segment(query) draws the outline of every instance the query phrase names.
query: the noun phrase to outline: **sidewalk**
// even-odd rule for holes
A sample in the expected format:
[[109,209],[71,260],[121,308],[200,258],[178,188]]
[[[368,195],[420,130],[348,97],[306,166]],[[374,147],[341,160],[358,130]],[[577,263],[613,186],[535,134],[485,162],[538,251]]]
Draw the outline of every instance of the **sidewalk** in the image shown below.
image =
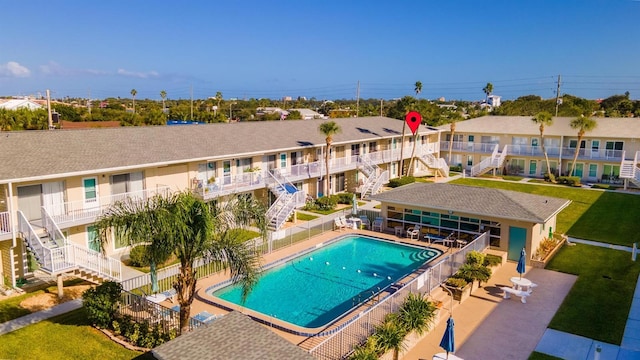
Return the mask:
[[82,307],[82,299],[76,299],[60,304],[48,309],[26,315],[22,317],[2,323],[0,323],[0,335],[1,335],[20,329],[26,326],[34,324],[50,318],[56,316],[78,309]]

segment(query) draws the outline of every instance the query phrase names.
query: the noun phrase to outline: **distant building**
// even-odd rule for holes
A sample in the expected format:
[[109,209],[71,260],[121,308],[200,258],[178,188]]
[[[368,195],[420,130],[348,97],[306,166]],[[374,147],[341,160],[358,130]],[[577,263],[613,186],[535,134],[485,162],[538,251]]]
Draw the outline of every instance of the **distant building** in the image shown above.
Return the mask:
[[301,114],[301,118],[304,120],[317,119],[323,119],[327,118],[326,116],[310,109],[303,108],[299,108],[297,109],[291,109],[288,111],[297,111]]
[[32,100],[28,99],[11,99],[4,101],[0,100],[0,109],[12,110],[16,110],[25,108],[31,110],[37,110],[43,108],[44,106],[39,104]]

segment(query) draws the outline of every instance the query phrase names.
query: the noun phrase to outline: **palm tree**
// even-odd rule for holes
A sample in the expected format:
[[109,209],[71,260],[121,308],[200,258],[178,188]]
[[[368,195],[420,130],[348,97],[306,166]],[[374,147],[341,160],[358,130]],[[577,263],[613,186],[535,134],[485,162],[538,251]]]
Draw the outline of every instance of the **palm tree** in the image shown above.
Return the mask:
[[397,320],[397,314],[392,313],[388,315],[383,323],[375,328],[374,339],[376,346],[381,353],[384,353],[390,350],[393,350],[393,359],[397,360],[399,356],[399,352],[405,348],[404,340],[407,333],[403,326],[400,326]]
[[418,335],[422,335],[423,333],[431,328],[435,316],[436,306],[432,303],[428,301],[419,293],[410,293],[404,301],[400,309],[399,315],[398,319],[407,332],[415,331]]
[[222,92],[218,91],[219,92],[216,92],[215,98],[217,102],[217,106],[219,110],[220,107],[220,104],[223,98],[223,96]]
[[163,113],[165,110],[165,102],[167,95],[166,91],[164,90],[163,89],[160,93],[161,99],[162,97]]
[[326,194],[331,196],[329,185],[329,173],[330,175],[329,162],[330,148],[333,140],[333,136],[341,131],[341,128],[333,121],[327,121],[329,122],[324,122],[319,126],[319,130],[326,138],[326,148],[325,159],[326,173],[325,178]]
[[99,234],[99,240],[103,250],[108,240],[110,232],[114,232],[117,239],[122,239],[131,244],[148,244],[148,254],[151,259],[158,259],[172,252],[180,262],[180,272],[176,281],[173,285],[177,292],[177,300],[180,306],[180,323],[181,333],[188,330],[191,305],[195,296],[197,278],[194,263],[198,258],[205,258],[220,265],[221,269],[230,269],[232,280],[241,282],[244,299],[258,280],[258,255],[238,238],[237,230],[251,225],[258,228],[264,238],[266,234],[265,208],[253,198],[235,197],[210,205],[198,199],[188,192],[183,192],[164,197],[159,195],[144,201],[129,200],[115,203],[96,223]]
[[422,88],[423,86],[421,82],[422,81],[417,81],[414,86],[414,90],[416,94],[416,97],[422,92]]
[[582,139],[585,133],[594,129],[598,125],[594,120],[589,118],[583,115],[579,117],[574,119],[570,123],[570,128],[578,130],[578,140],[576,145],[574,157],[571,170],[567,176],[572,176],[575,169],[575,166],[579,152]]
[[542,149],[545,159],[547,166],[547,174],[551,174],[551,170],[548,157],[545,146],[544,137],[544,132],[545,126],[551,126],[553,122],[552,114],[546,111],[542,111],[537,114],[532,119],[533,122],[539,125],[539,129],[541,138],[541,143]]
[[136,89],[132,89],[130,93],[131,93],[132,97],[133,105],[133,112],[135,115],[135,96],[137,95],[137,91]]
[[490,96],[493,91],[493,87],[492,83],[487,83],[485,87],[483,89],[484,94],[485,92],[486,98],[486,102],[488,106],[488,96]]

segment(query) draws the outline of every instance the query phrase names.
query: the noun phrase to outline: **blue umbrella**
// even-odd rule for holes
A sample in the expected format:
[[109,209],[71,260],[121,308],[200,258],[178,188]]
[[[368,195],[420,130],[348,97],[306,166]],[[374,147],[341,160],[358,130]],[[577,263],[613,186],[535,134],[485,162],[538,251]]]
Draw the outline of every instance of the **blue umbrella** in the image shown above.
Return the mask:
[[447,321],[447,324],[445,332],[442,338],[440,343],[440,347],[446,351],[448,357],[449,352],[455,352],[454,331],[454,319],[450,316]]
[[516,270],[520,274],[520,278],[522,278],[522,274],[525,273],[526,269],[525,270],[526,259],[526,255],[525,248],[523,248],[520,255]]

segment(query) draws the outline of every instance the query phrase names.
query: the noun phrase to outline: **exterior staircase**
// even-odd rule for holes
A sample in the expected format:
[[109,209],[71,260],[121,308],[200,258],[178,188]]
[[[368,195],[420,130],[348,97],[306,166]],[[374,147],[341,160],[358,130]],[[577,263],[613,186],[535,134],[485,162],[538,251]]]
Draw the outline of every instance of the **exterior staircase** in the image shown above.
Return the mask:
[[436,158],[431,150],[429,152],[425,146],[421,151],[421,152],[417,158],[420,161],[429,168],[433,169],[443,177],[449,177],[449,167],[444,158]]
[[278,231],[286,221],[294,212],[296,208],[304,206],[306,199],[306,195],[304,191],[298,189],[280,172],[276,169],[268,171],[269,177],[267,184],[272,193],[277,196],[276,200],[267,211],[266,215],[268,223],[268,229],[272,231]]
[[18,230],[27,248],[34,256],[40,266],[40,270],[52,275],[72,272],[77,276],[89,281],[99,283],[107,280],[122,281],[122,264],[119,260],[108,257],[98,252],[68,241],[46,210],[42,207],[42,227],[35,226],[30,223],[22,212],[18,210]]
[[640,155],[640,151],[636,151],[635,155],[633,160],[625,160],[625,154],[623,151],[619,177],[623,179],[627,179],[640,188],[640,169],[638,168]]
[[499,146],[500,145],[496,144],[493,151],[491,156],[483,160],[479,163],[473,166],[471,169],[470,175],[473,177],[479,176],[489,171],[489,170],[498,169],[502,167],[506,158],[507,154],[507,145],[503,148],[502,152],[499,152]]
[[389,180],[389,171],[384,171],[378,166],[366,155],[359,156],[359,165],[358,167],[361,173],[365,175],[366,178],[362,184],[358,189],[361,195],[361,199],[367,198],[369,196],[377,193],[383,184],[387,183]]

